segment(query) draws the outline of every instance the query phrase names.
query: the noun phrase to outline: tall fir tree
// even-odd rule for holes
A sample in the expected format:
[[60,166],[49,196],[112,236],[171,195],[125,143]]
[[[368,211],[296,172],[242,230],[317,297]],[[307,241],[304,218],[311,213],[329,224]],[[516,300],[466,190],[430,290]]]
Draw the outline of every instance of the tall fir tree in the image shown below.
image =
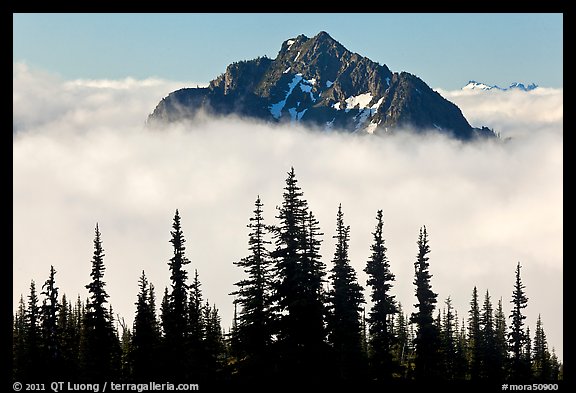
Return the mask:
[[446,308],[443,314],[441,333],[441,350],[443,361],[445,379],[452,380],[458,379],[457,366],[458,359],[457,346],[457,339],[456,318],[450,297],[449,295],[445,302]]
[[188,313],[189,323],[189,341],[191,346],[198,352],[200,352],[200,347],[202,346],[202,342],[205,336],[204,301],[198,272],[196,268],[194,271],[194,277],[190,286],[190,291],[188,305],[189,315]]
[[481,362],[480,377],[484,379],[492,380],[496,380],[500,377],[498,353],[498,349],[496,343],[496,333],[494,319],[494,315],[491,300],[488,289],[485,294],[484,300],[480,315],[480,358]]
[[120,318],[118,322],[122,330],[119,336],[121,352],[120,357],[120,376],[121,380],[125,381],[129,380],[133,380],[133,364],[132,360],[133,352],[133,334],[123,318]]
[[526,341],[523,353],[524,371],[526,380],[530,381],[532,378],[532,342],[530,330],[529,326],[527,326],[526,331]]
[[276,327],[277,342],[274,349],[279,355],[279,368],[287,379],[296,374],[302,378],[319,380],[323,378],[321,367],[325,364],[326,350],[324,321],[325,311],[322,290],[324,267],[319,261],[319,254],[315,254],[312,260],[310,250],[316,247],[309,239],[314,238],[314,243],[319,241],[308,228],[316,226],[310,219],[310,212],[297,181],[294,168],[290,169],[284,190],[282,206],[278,208],[278,219],[281,223],[274,228],[275,250],[271,253],[274,260],[274,273],[277,278],[274,284],[273,300],[278,318]]
[[302,226],[301,263],[302,277],[304,281],[302,286],[308,306],[306,313],[312,324],[315,339],[322,337],[322,343],[326,334],[324,327],[327,313],[325,305],[327,294],[323,286],[325,284],[326,266],[322,261],[322,257],[320,253],[321,239],[320,237],[324,235],[320,230],[319,223],[312,212],[306,209]]
[[84,316],[83,325],[83,338],[80,353],[80,363],[83,380],[101,380],[119,375],[119,368],[120,344],[113,323],[113,318],[106,306],[109,296],[105,289],[106,284],[104,280],[104,250],[102,246],[101,235],[97,223],[95,229],[94,249],[91,274],[92,281],[86,285],[90,295]]
[[42,344],[40,324],[40,308],[38,305],[39,300],[37,295],[35,281],[31,280],[30,289],[25,317],[25,328],[26,358],[25,376],[28,378],[34,377],[34,372],[41,366],[41,348]]
[[552,380],[551,354],[548,350],[547,342],[540,313],[537,320],[533,349],[533,375],[535,380],[541,382]]
[[209,358],[205,341],[206,335],[206,327],[207,323],[205,306],[198,272],[196,268],[194,274],[194,278],[190,286],[190,290],[188,306],[189,334],[187,342],[189,367],[197,378],[204,379],[209,378],[210,371]]
[[383,236],[383,211],[378,209],[376,217],[377,222],[371,247],[372,254],[364,270],[368,276],[367,285],[371,287],[371,294],[372,306],[368,318],[370,337],[370,365],[375,377],[379,379],[389,379],[397,369],[393,362],[392,349],[396,340],[392,329],[388,324],[389,319],[398,311],[395,300],[395,296],[391,295],[392,282],[396,279],[394,275],[390,270],[390,265],[386,254],[387,250]]
[[[167,287],[165,286],[162,299],[160,307],[160,323],[162,335],[162,341],[164,342],[166,338],[166,330],[171,328],[168,326],[170,323],[170,297],[169,292]],[[163,345],[164,347],[167,345]]]
[[240,342],[239,324],[238,319],[239,319],[237,309],[237,302],[233,301],[234,309],[233,317],[232,321],[232,325],[229,331],[228,337],[227,337],[229,349],[229,354],[232,359],[231,362],[235,362],[243,356],[243,352],[242,345]]
[[85,322],[86,320],[86,315],[88,299],[83,302],[78,294],[73,310],[73,318],[78,334],[78,348],[77,365],[76,367],[77,371],[76,378],[81,378],[84,372],[83,369],[83,360],[86,344],[87,338],[86,331],[87,331]]
[[[76,316],[72,308],[72,303],[68,301],[67,297],[64,293],[60,303],[57,327],[58,327],[58,334],[60,345],[61,360],[62,364],[60,370],[59,375],[66,378],[69,378],[78,374],[78,353],[80,334],[80,326]],[[80,321],[83,319],[80,316]]]
[[550,376],[550,380],[553,381],[563,380],[563,365],[559,360],[555,352],[555,348],[553,347],[551,351],[550,358],[551,371]]
[[188,274],[185,268],[190,262],[185,255],[185,240],[181,225],[181,219],[177,208],[174,216],[170,242],[173,247],[173,255],[168,263],[171,274],[170,278],[171,282],[172,291],[169,298],[170,302],[170,307],[171,321],[166,332],[167,337],[176,345],[183,345],[188,333],[188,323],[187,319],[188,309],[187,301],[189,286],[187,282]]
[[18,308],[13,320],[13,376],[13,380],[16,381],[26,378],[26,361],[28,360],[26,344],[26,337],[27,333],[26,326],[26,305],[22,294],[20,297]]
[[235,284],[239,289],[231,294],[237,296],[235,300],[235,307],[240,304],[240,312],[237,318],[238,324],[235,330],[236,337],[238,344],[236,348],[242,355],[243,374],[250,377],[254,374],[260,376],[269,374],[268,367],[271,363],[269,358],[273,332],[272,327],[274,316],[272,310],[272,279],[271,274],[272,262],[267,245],[272,243],[267,239],[267,230],[263,216],[263,205],[259,196],[256,198],[254,214],[247,226],[250,230],[248,242],[249,255],[234,263],[243,269],[247,277]]
[[481,362],[481,348],[480,325],[480,312],[477,289],[474,285],[470,306],[468,322],[468,339],[470,379],[474,381],[480,378]]
[[368,341],[369,339],[369,335],[367,331],[368,327],[367,328],[366,313],[364,308],[362,311],[361,323],[360,327],[361,337],[361,348],[362,356],[364,359],[368,359],[369,349],[369,345]]
[[154,289],[153,285],[149,283],[144,271],[143,270],[138,283],[139,290],[136,303],[136,313],[133,324],[131,341],[131,349],[130,358],[132,379],[140,381],[144,381],[152,378],[161,376],[158,372],[159,366],[158,362],[160,341],[160,332],[156,315]]
[[494,316],[494,324],[495,328],[494,337],[494,347],[493,360],[494,364],[493,369],[494,373],[494,379],[499,380],[504,380],[508,372],[508,349],[506,331],[507,333],[506,317],[503,310],[502,299],[501,297],[498,302],[498,306]]
[[421,380],[430,380],[439,379],[441,375],[439,368],[439,332],[434,320],[433,314],[437,300],[437,294],[432,291],[430,280],[432,276],[429,271],[429,259],[428,255],[430,250],[427,231],[424,225],[420,230],[417,243],[418,247],[417,259],[415,263],[415,277],[414,281],[416,295],[418,303],[414,305],[418,311],[412,313],[410,321],[415,324],[417,329],[414,343],[416,351],[415,356],[415,378]]
[[203,311],[204,315],[204,345],[206,353],[206,360],[207,377],[211,380],[215,380],[221,376],[223,370],[225,350],[224,341],[221,324],[221,319],[215,304],[211,307],[208,301],[206,301]]
[[525,380],[526,376],[526,365],[524,360],[523,353],[527,338],[524,328],[524,321],[527,317],[523,314],[523,310],[527,307],[528,298],[525,294],[525,287],[521,279],[521,267],[520,262],[518,262],[515,275],[516,277],[511,302],[513,306],[509,318],[511,319],[510,330],[508,334],[508,343],[511,354],[510,365],[510,379],[516,381]]
[[412,349],[412,340],[409,333],[409,317],[403,312],[402,304],[398,301],[397,308],[397,317],[395,318],[394,331],[395,343],[393,347],[393,358],[395,363],[399,365],[399,369],[397,371],[399,377],[406,378],[407,376],[407,371],[410,366]]
[[43,285],[41,294],[45,296],[41,310],[41,318],[42,340],[44,344],[43,351],[43,359],[44,367],[42,368],[46,375],[52,377],[61,375],[62,365],[60,342],[58,331],[58,316],[60,309],[60,304],[58,298],[58,287],[56,287],[55,278],[56,271],[52,265],[50,269],[49,277]]
[[463,317],[461,324],[459,324],[459,318],[455,309],[454,312],[454,316],[455,350],[454,359],[452,363],[454,367],[453,371],[454,373],[454,379],[458,380],[462,380],[466,379],[467,374],[468,370],[467,355],[467,345],[466,328],[465,323]]
[[172,245],[172,256],[168,263],[170,271],[171,290],[168,296],[166,306],[162,311],[162,323],[164,332],[163,347],[165,375],[174,378],[185,378],[190,371],[189,340],[190,325],[189,321],[188,294],[189,286],[187,282],[188,274],[185,268],[190,262],[185,254],[185,240],[181,224],[181,218],[177,208],[172,223],[171,237],[169,241]]
[[337,218],[336,233],[333,237],[336,241],[336,248],[333,259],[333,266],[330,277],[331,289],[328,294],[329,304],[328,333],[328,339],[332,346],[336,365],[336,372],[340,379],[347,380],[358,378],[363,364],[361,345],[361,305],[364,301],[362,287],[358,284],[355,271],[351,265],[348,254],[349,244],[349,235],[350,227],[344,225],[341,204],[338,209]]

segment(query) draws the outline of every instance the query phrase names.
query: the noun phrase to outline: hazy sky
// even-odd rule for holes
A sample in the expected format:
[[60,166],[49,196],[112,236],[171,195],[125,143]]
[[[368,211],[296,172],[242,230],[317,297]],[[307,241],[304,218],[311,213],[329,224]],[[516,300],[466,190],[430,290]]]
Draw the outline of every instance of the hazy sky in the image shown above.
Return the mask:
[[350,50],[387,66],[393,71],[406,71],[417,75],[434,88],[456,89],[473,79],[486,83],[507,86],[513,82],[535,83],[542,86],[563,87],[563,14],[534,13],[405,14],[363,13],[303,13],[145,14],[88,14],[14,14],[14,37],[13,58],[58,74],[65,78],[88,78],[159,77],[164,79],[206,83],[220,75],[231,62],[265,56],[275,58],[283,41],[301,34],[311,37],[324,30]]
[[[99,222],[105,254],[107,288],[114,310],[131,323],[134,314],[138,279],[143,269],[155,287],[158,299],[169,282],[170,232],[175,209],[180,209],[191,276],[197,268],[205,298],[219,307],[225,329],[231,325],[233,284],[245,276],[232,262],[247,255],[248,225],[257,195],[263,199],[265,220],[273,225],[288,171],[293,165],[302,190],[324,233],[321,252],[329,268],[334,250],[334,233],[338,204],[342,204],[345,223],[351,226],[350,257],[363,287],[367,278],[362,271],[369,256],[377,209],[384,212],[384,232],[391,268],[397,279],[392,290],[408,313],[415,302],[413,278],[419,228],[425,224],[429,233],[431,282],[441,308],[449,295],[460,318],[467,317],[473,286],[477,286],[482,301],[487,289],[495,306],[500,297],[509,316],[516,264],[520,261],[528,299],[527,322],[533,333],[539,312],[550,344],[562,358],[563,334],[563,159],[562,18],[542,15],[468,16],[469,30],[444,32],[445,28],[455,29],[465,18],[458,15],[443,16],[353,15],[360,27],[347,29],[335,22],[341,15],[299,15],[290,26],[287,14],[267,35],[247,23],[253,15],[219,15],[220,23],[234,31],[224,34],[198,15],[16,15],[14,28],[13,115],[13,228],[14,308],[33,278],[39,289],[54,264],[59,291],[73,298],[87,296],[95,226]],[[207,82],[225,69],[229,62],[265,54],[274,57],[282,41],[300,32],[311,36],[324,29],[350,49],[397,69],[415,73],[460,107],[472,126],[491,126],[510,142],[462,144],[439,137],[417,138],[407,135],[384,139],[311,133],[304,129],[271,127],[239,120],[207,120],[193,127],[175,126],[161,133],[143,130],[144,120],[162,97],[186,84]],[[506,86],[511,81],[535,82],[544,87],[529,92],[466,92],[458,89],[471,78]],[[436,39],[422,29],[407,35],[408,28],[428,24]],[[500,40],[486,40],[493,31],[501,31]],[[481,54],[492,47],[489,61]],[[269,23],[261,14],[257,20]]]

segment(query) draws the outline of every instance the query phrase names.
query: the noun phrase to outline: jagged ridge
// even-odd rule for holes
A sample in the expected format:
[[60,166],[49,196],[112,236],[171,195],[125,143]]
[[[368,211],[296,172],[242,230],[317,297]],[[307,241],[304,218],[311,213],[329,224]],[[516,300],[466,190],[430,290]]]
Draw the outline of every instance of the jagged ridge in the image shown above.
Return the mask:
[[205,88],[184,88],[171,93],[160,102],[148,119],[148,124],[155,125],[184,120],[193,119],[200,110],[212,115],[221,116],[233,114],[273,122],[300,122],[326,129],[340,129],[352,132],[375,133],[393,132],[408,127],[418,130],[436,130],[461,139],[469,139],[480,136],[495,136],[488,128],[473,128],[466,120],[457,106],[442,97],[418,77],[407,72],[393,73],[388,68],[356,53],[352,53],[324,31],[312,38],[303,35],[284,41],[275,60],[265,57],[233,63],[227,67],[226,72],[215,79]]

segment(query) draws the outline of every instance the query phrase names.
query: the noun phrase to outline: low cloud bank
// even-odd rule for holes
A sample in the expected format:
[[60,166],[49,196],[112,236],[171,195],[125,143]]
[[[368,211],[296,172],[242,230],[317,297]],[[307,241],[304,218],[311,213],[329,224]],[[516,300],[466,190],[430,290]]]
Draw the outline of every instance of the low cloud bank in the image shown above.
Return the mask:
[[138,277],[143,269],[156,288],[158,298],[169,284],[170,232],[175,209],[180,209],[191,273],[197,268],[205,298],[218,307],[226,330],[230,326],[233,310],[231,293],[244,273],[232,263],[247,255],[247,226],[258,194],[263,200],[265,221],[273,225],[289,169],[293,166],[300,186],[324,233],[321,252],[329,269],[334,251],[334,236],[337,207],[341,202],[345,223],[351,227],[350,257],[361,284],[366,285],[365,264],[368,259],[377,209],[383,209],[385,239],[392,271],[397,277],[392,291],[408,313],[415,302],[413,278],[419,228],[426,224],[430,240],[430,268],[439,308],[450,295],[460,319],[466,317],[474,285],[482,296],[489,289],[494,306],[501,297],[508,316],[516,263],[520,260],[529,303],[526,313],[532,332],[539,312],[550,344],[562,358],[563,290],[563,206],[563,111],[562,90],[540,88],[532,92],[438,92],[458,105],[472,125],[493,127],[507,142],[485,141],[466,145],[437,135],[422,137],[407,133],[384,138],[313,132],[299,127],[277,127],[235,119],[208,119],[196,125],[176,125],[161,131],[144,129],[144,121],[161,98],[184,84],[160,80],[66,81],[20,64],[14,67],[13,200],[14,309],[34,278],[38,287],[46,280],[51,263],[56,267],[59,290],[72,298],[87,296],[95,223],[99,222],[105,253],[107,291],[115,311],[130,322],[134,316]]

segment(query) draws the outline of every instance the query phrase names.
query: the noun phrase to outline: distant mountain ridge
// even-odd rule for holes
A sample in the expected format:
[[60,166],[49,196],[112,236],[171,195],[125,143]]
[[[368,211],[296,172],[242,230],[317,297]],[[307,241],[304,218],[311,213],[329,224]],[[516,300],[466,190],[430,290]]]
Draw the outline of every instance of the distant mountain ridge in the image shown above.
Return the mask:
[[161,100],[148,118],[147,123],[152,126],[185,120],[193,120],[200,111],[216,116],[236,115],[276,123],[300,123],[326,130],[336,129],[356,133],[380,134],[401,131],[408,128],[418,131],[432,130],[465,140],[481,137],[493,137],[494,133],[486,127],[476,128],[469,124],[458,107],[433,90],[421,79],[407,72],[391,72],[388,67],[348,50],[326,32],[322,32],[311,38],[301,35],[284,41],[276,58],[259,57],[253,60],[235,62],[227,67],[226,71],[203,88],[184,88],[173,92]]
[[512,90],[531,91],[538,88],[538,84],[532,83],[526,86],[522,83],[515,82],[511,84],[506,88],[502,88],[496,85],[489,85],[479,82],[472,80],[470,80],[467,85],[462,88],[462,90],[497,90],[505,91]]

